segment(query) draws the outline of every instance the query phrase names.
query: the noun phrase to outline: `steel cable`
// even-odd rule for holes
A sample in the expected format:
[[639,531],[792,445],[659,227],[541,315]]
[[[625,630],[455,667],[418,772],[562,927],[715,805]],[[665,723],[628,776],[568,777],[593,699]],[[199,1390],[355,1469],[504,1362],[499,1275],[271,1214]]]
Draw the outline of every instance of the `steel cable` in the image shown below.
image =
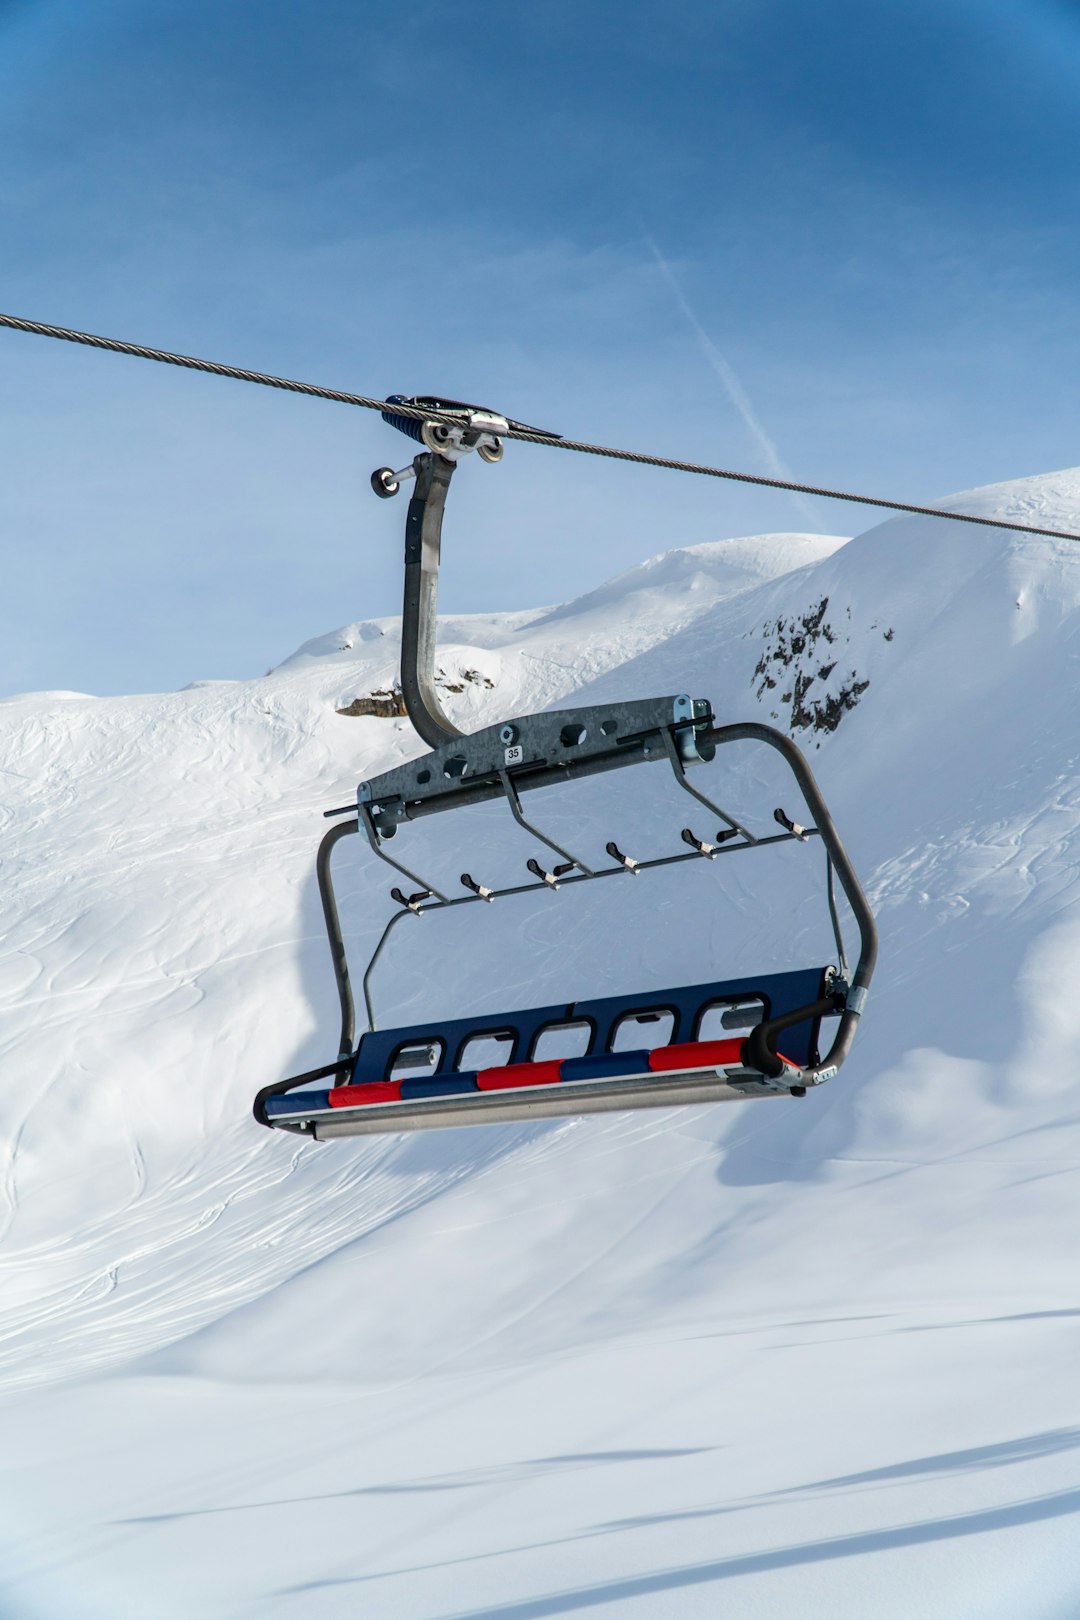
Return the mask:
[[[548,434],[513,421],[501,436],[528,443],[610,459],[916,515],[1052,538],[1080,541],[1080,534],[917,504],[731,470],[688,461],[583,442]],[[0,313],[0,326],[188,369],[381,412],[386,409],[388,401],[192,357]],[[395,401],[391,408],[397,414],[418,419],[459,423],[460,417]]]

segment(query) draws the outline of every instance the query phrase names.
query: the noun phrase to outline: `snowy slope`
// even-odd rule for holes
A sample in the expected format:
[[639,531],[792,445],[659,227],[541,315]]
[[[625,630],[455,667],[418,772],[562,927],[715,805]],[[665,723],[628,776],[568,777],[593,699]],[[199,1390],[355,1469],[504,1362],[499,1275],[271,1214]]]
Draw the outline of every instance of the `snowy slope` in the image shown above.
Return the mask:
[[[364,656],[384,639],[364,624],[311,643],[283,671],[249,683],[206,683],[184,692],[124,700],[45,695],[1,704],[7,915],[0,978],[5,1086],[0,1102],[6,1142],[2,1211],[7,1309],[0,1370],[34,1380],[163,1341],[263,1288],[392,1208],[429,1196],[447,1177],[396,1178],[390,1194],[356,1155],[315,1156],[251,1128],[249,1100],[266,1079],[325,1059],[326,1040],[336,1040],[336,1005],[313,878],[314,849],[325,828],[320,811],[354,795],[356,779],[421,750],[407,722],[340,718],[334,709],[355,692],[391,679],[397,653]],[[448,668],[486,666],[491,681],[445,699],[460,724],[475,725],[558,698],[574,687],[579,671],[605,669],[753,581],[830,554],[840,542],[817,537],[779,536],[693,548],[630,571],[605,609],[594,600],[540,615],[500,653],[511,632],[499,621],[456,621],[443,660]],[[212,1252],[214,1285],[192,1292],[188,1267],[201,1267]],[[371,899],[386,911],[386,883],[372,877]],[[286,1182],[297,1185],[267,1208],[263,1195]],[[657,629],[643,609],[664,602]],[[250,1248],[268,1220],[275,1235]]]
[[[447,685],[464,685],[464,692],[446,694],[446,705],[460,725],[475,728],[497,714],[530,712],[551,704],[616,666],[620,666],[707,615],[712,608],[766,581],[829,556],[845,542],[838,537],[781,533],[697,545],[662,553],[579,598],[552,608],[516,613],[440,618],[439,668]],[[340,681],[342,698],[391,687],[397,675],[400,652],[400,619],[359,621],[308,642],[279,667],[284,671],[333,668]],[[485,704],[482,695],[489,679],[500,693],[495,704]],[[462,679],[469,670],[480,680]]]
[[[1080,1121],[1076,669],[1080,645],[1080,553],[1065,543],[899,518],[844,544],[786,536],[677,551],[554,611],[448,622],[440,646],[456,716],[469,727],[579,692],[584,700],[692,689],[724,716],[794,719],[881,918],[882,963],[865,1029],[840,1079],[804,1100],[316,1146],[259,1133],[246,1114],[257,1083],[324,1058],[337,1030],[310,868],[321,806],[345,802],[356,778],[418,750],[404,722],[339,718],[332,709],[393,679],[393,626],[363,623],[308,644],[268,678],[143,699],[26,698],[1,706],[0,800],[8,910],[0,974],[5,1160],[4,1298],[6,1600],[13,1615],[544,1616],[605,1607],[625,1615],[1073,1615],[1079,1606],[1076,1198]],[[476,940],[418,936],[385,981],[390,1013],[439,995],[473,1005],[538,1000],[562,983],[649,983],[829,956],[804,872],[784,854],[753,875],[739,857],[662,889],[648,876],[594,907],[507,917]],[[678,838],[666,782],[648,772],[641,795],[604,798],[601,783],[549,805],[553,825],[588,841]],[[1080,524],[1080,472],[968,492],[956,507],[1070,527]],[[723,779],[727,803],[761,821],[778,801],[769,769],[747,752]],[[355,945],[368,939],[386,888],[358,863],[343,875]],[[474,832],[496,876],[523,858],[516,831],[484,807]],[[461,868],[425,831],[423,858]]]

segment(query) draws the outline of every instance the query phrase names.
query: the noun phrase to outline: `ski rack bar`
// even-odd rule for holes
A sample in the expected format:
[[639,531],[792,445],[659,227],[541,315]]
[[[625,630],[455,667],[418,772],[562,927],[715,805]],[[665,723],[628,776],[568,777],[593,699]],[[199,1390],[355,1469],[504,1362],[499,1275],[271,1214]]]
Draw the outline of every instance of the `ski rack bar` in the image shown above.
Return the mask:
[[[421,903],[415,909],[401,908],[390,917],[365,973],[362,985],[370,1029],[377,1028],[370,988],[370,979],[387,938],[395,925],[410,915],[421,915],[476,903],[480,900],[506,898],[611,877],[628,875],[629,868],[619,864],[584,872],[577,872],[559,877],[553,885],[540,881],[489,890],[485,897],[471,894],[446,900]],[[633,870],[644,872],[700,860],[705,858],[695,851],[637,861]],[[792,834],[777,834],[748,843],[720,845],[715,853],[723,854],[795,841]],[[817,836],[817,829],[807,829],[811,836]]]

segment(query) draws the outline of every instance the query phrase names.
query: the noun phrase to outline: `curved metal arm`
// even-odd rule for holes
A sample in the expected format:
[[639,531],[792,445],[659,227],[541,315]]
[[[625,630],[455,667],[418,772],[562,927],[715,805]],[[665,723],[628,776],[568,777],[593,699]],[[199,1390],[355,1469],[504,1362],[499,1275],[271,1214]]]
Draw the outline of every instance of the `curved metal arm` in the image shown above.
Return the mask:
[[797,780],[854,916],[860,935],[860,953],[851,981],[852,990],[868,988],[876,963],[878,946],[876,925],[870,907],[809,765],[798,746],[782,732],[761,723],[747,722],[712,728],[706,735],[707,741],[717,743],[751,740],[763,742],[780,752]]
[[355,1010],[343,937],[330,869],[331,857],[336,844],[344,837],[358,833],[358,823],[342,823],[332,829],[323,837],[318,850],[316,869],[319,890],[341,1008],[341,1030],[339,1044],[339,1058],[352,1058],[355,1039]]
[[[355,1009],[342,931],[331,875],[331,856],[339,840],[359,832],[358,822],[339,823],[328,831],[320,842],[316,863],[317,880],[341,1011],[341,1027],[338,1058],[336,1062],[264,1087],[258,1092],[253,1105],[253,1114],[258,1124],[269,1125],[265,1112],[265,1102],[268,1097],[290,1090],[308,1081],[340,1074],[348,1070],[354,1060],[355,1024]],[[298,1127],[285,1124],[286,1129],[296,1132]]]
[[433,748],[462,735],[442,711],[435,685],[436,614],[442,519],[448,487],[456,465],[442,456],[427,452],[414,458],[416,481],[406,520],[405,573],[401,652],[402,695],[408,717],[423,741]]
[[802,1071],[801,1079],[809,1085],[830,1077],[848,1056],[877,960],[878,940],[875,919],[809,765],[798,746],[783,733],[762,723],[746,722],[715,728],[707,732],[707,740],[716,744],[746,740],[760,741],[776,749],[784,758],[799,785],[856,922],[860,937],[859,955],[845,997],[838,996],[759,1025],[748,1038],[748,1045],[757,1067],[777,1078],[784,1068],[776,1053],[776,1040],[783,1029],[798,1021],[843,1008],[836,1034],[827,1056],[815,1066]]
[[419,913],[403,909],[391,915],[370,958],[363,978],[362,985],[369,1030],[373,1031],[377,1028],[370,985],[374,971],[392,930],[405,917],[418,915]]

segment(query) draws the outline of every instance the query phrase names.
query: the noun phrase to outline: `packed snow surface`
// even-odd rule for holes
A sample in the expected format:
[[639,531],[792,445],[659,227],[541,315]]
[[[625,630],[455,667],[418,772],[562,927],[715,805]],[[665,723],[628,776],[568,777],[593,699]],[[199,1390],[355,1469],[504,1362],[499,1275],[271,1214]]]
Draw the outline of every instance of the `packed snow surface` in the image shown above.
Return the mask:
[[[259,1085],[335,1055],[338,1015],[312,869],[324,809],[349,802],[358,780],[423,751],[406,721],[335,712],[394,685],[398,625],[362,620],[311,641],[264,678],[123,700],[53,692],[0,703],[0,851],[6,922],[0,953],[0,1289],[0,1613],[15,1620],[106,1620],[547,1617],[601,1610],[631,1617],[762,1616],[1067,1620],[1080,1612],[1080,1276],[1076,1257],[1080,1156],[1080,740],[1080,547],[941,521],[898,517],[850,540],[779,534],[674,550],[561,607],[441,622],[442,700],[463,730],[546,706],[687,691],[710,698],[720,720],[759,718],[792,731],[808,755],[880,918],[881,962],[861,1036],[840,1077],[806,1098],[318,1144],[258,1129],[249,1108]],[[835,956],[812,844],[406,922],[376,981],[380,1022],[824,963]],[[675,852],[686,820],[713,834],[659,765],[530,796],[530,812],[588,859],[612,836],[633,853]],[[508,881],[533,849],[502,806],[403,828],[397,854],[433,878]],[[738,744],[694,781],[763,832],[777,804],[800,816],[798,791],[761,749]],[[969,491],[946,505],[1046,526],[1080,528],[1080,470]],[[351,953],[361,964],[389,911],[388,881],[349,839],[337,869]]]

